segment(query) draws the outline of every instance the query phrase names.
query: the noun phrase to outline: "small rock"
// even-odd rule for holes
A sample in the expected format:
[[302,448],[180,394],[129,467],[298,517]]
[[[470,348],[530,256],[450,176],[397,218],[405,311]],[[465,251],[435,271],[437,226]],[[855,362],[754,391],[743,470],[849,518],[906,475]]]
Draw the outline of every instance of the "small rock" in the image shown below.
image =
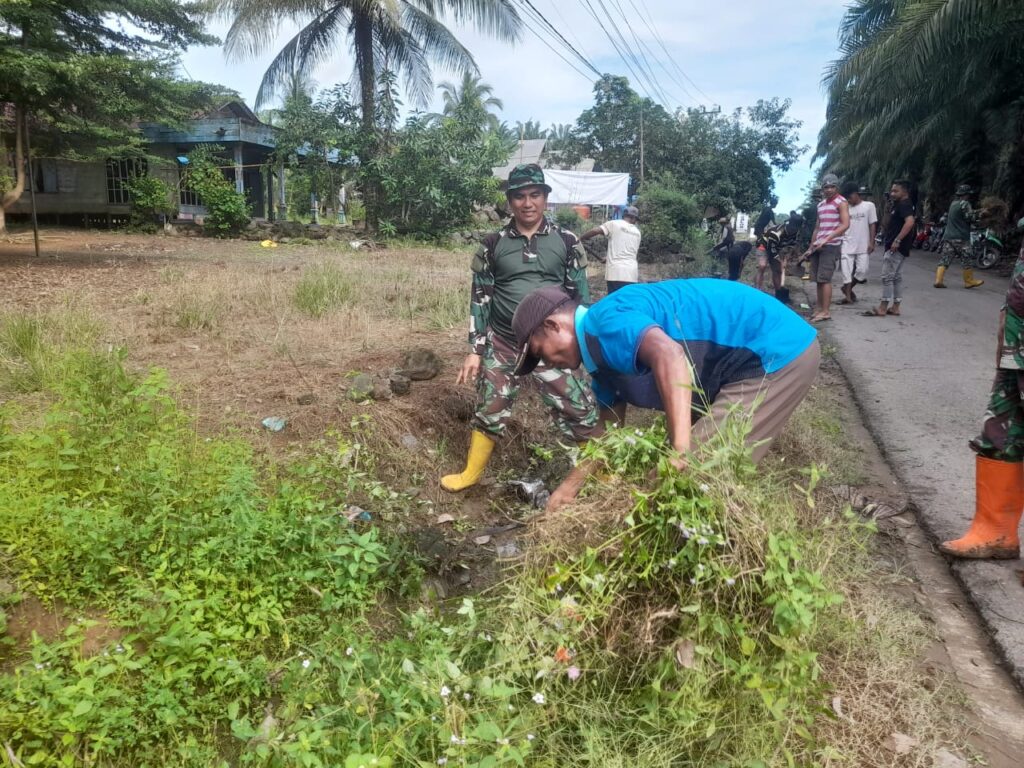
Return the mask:
[[400,439],[401,444],[406,450],[415,451],[420,447],[420,442],[414,435],[408,434],[403,434]]
[[399,372],[410,379],[416,381],[428,380],[437,376],[442,368],[441,360],[433,351],[423,348],[419,348],[408,352],[404,356],[401,368]]
[[261,423],[264,428],[272,432],[279,432],[283,430],[287,424],[287,419],[280,417],[272,417],[263,418]]
[[372,399],[376,401],[386,401],[391,399],[393,395],[392,391],[388,382],[381,380],[374,380],[371,395]]
[[432,576],[427,576],[422,580],[421,595],[421,599],[427,602],[433,602],[446,599],[448,596],[448,587],[442,579]]
[[392,393],[399,396],[405,395],[409,393],[411,389],[411,379],[407,376],[396,371],[389,376],[389,384]]
[[349,385],[348,392],[349,399],[358,402],[364,401],[370,398],[374,389],[374,382],[372,377],[367,374],[360,373],[354,377]]
[[306,394],[299,395],[296,400],[297,403],[304,406],[314,404],[317,400],[317,396],[312,393],[304,393]]
[[674,654],[677,665],[681,668],[692,669],[696,667],[695,658],[695,643],[689,639],[681,639],[675,644]]
[[10,597],[16,593],[16,589],[13,583],[4,579],[0,579],[0,597]]
[[919,744],[918,740],[903,733],[895,732],[882,741],[882,746],[898,755],[907,755]]
[[936,753],[933,764],[933,768],[968,768],[968,762],[964,759],[944,748]]
[[436,519],[437,524],[454,523],[455,519],[453,515],[445,513],[438,516],[437,521]]
[[520,549],[515,542],[511,541],[510,542],[500,543],[496,545],[496,553],[498,558],[503,559],[508,559],[518,557],[520,553]]
[[473,539],[474,544],[479,546],[483,546],[489,543],[492,538],[488,535],[481,535],[483,536],[478,536]]

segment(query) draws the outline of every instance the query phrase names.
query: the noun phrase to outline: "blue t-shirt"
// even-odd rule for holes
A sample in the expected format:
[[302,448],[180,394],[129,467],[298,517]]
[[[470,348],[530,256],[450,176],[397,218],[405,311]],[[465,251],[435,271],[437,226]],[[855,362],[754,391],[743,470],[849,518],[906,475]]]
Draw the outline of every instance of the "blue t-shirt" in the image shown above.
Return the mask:
[[693,371],[695,387],[703,396],[694,398],[694,410],[703,411],[714,400],[722,387],[732,382],[762,377],[780,370],[806,351],[816,338],[816,330],[775,298],[744,284],[716,279],[688,279],[629,285],[605,297],[589,308],[577,309],[576,328],[584,365],[592,375],[595,395],[602,405],[610,406],[623,401],[640,407],[664,409],[651,371],[636,359],[639,347],[647,331],[657,326],[683,347]]

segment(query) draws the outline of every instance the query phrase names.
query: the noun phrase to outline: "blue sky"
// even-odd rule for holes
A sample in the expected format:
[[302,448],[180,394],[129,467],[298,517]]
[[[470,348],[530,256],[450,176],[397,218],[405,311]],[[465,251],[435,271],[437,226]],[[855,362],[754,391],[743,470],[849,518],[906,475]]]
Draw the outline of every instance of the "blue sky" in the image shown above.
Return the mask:
[[[838,28],[847,0],[787,0],[777,3],[764,0],[723,0],[717,4],[701,0],[603,0],[624,37],[634,42],[622,19],[627,17],[668,100],[667,108],[718,104],[725,112],[774,96],[792,99],[792,115],[803,121],[802,143],[812,147],[824,119],[825,99],[820,79],[826,64],[837,56]],[[450,26],[475,57],[484,81],[492,85],[505,106],[499,116],[511,124],[533,118],[546,127],[553,123],[570,123],[592,103],[592,79],[577,73],[550,51],[550,46],[527,28],[520,43],[505,45],[454,24]],[[588,0],[533,0],[534,5],[601,71],[629,76],[634,88],[643,92],[586,7]],[[283,25],[276,43],[262,56],[242,61],[227,61],[220,47],[192,49],[183,56],[183,67],[189,76],[235,88],[251,105],[267,62],[297,28]],[[804,187],[814,177],[808,152],[793,169],[775,179],[782,212],[800,204]],[[352,69],[351,55],[345,46],[339,46],[336,57],[313,74],[320,88],[350,80]],[[434,81],[458,80],[458,73],[437,72]],[[227,26],[223,21],[210,29],[223,37]],[[601,15],[601,0],[590,0],[590,5]],[[679,76],[676,65],[684,71],[692,83]]]

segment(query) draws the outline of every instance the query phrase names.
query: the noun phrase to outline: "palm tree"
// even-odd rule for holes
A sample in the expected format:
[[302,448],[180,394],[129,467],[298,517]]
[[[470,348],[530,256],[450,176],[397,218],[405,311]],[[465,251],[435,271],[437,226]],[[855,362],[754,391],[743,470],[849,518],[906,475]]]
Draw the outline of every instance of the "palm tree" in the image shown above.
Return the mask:
[[547,137],[545,132],[541,127],[539,122],[529,118],[525,123],[518,120],[516,124],[517,138],[524,140],[542,139]]
[[957,179],[978,181],[1019,196],[1024,164],[1024,94],[1019,75],[1024,63],[1024,4],[1010,0],[857,0],[848,11],[840,28],[841,58],[831,65],[824,76],[829,95],[827,121],[819,137],[817,157],[825,158],[825,166],[880,184],[898,175],[913,175],[926,184],[951,189]]
[[461,82],[456,84],[446,81],[438,85],[443,100],[442,116],[453,118],[467,124],[476,126],[480,131],[496,128],[499,123],[497,116],[490,110],[493,108],[499,110],[503,109],[503,101],[491,95],[494,87],[481,81],[479,77],[467,71],[463,75]]
[[218,12],[233,19],[224,44],[228,56],[236,59],[258,55],[273,42],[279,24],[286,20],[303,24],[301,30],[279,51],[264,74],[256,99],[257,108],[272,98],[276,89],[295,71],[311,69],[332,58],[341,38],[350,43],[361,103],[363,130],[370,134],[374,126],[378,72],[390,67],[399,73],[406,90],[415,105],[425,105],[432,86],[431,62],[451,71],[477,72],[473,57],[438,17],[445,10],[457,21],[473,21],[477,29],[505,42],[515,42],[520,38],[521,20],[512,0],[212,0]]

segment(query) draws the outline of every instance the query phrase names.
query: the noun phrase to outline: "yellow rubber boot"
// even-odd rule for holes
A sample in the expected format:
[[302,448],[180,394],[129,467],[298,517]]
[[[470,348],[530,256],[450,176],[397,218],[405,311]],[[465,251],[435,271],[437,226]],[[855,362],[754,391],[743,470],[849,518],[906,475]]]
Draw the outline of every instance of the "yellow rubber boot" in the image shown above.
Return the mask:
[[444,489],[451,492],[457,492],[476,484],[482,475],[493,451],[495,442],[493,438],[481,431],[473,431],[465,469],[460,473],[443,476],[440,482]]
[[964,287],[968,289],[980,286],[984,284],[984,280],[975,280],[973,276],[973,268],[964,268],[963,273]]
[[936,276],[934,286],[936,288],[945,288],[944,279],[944,275],[947,268],[944,266],[939,266],[936,272]]

